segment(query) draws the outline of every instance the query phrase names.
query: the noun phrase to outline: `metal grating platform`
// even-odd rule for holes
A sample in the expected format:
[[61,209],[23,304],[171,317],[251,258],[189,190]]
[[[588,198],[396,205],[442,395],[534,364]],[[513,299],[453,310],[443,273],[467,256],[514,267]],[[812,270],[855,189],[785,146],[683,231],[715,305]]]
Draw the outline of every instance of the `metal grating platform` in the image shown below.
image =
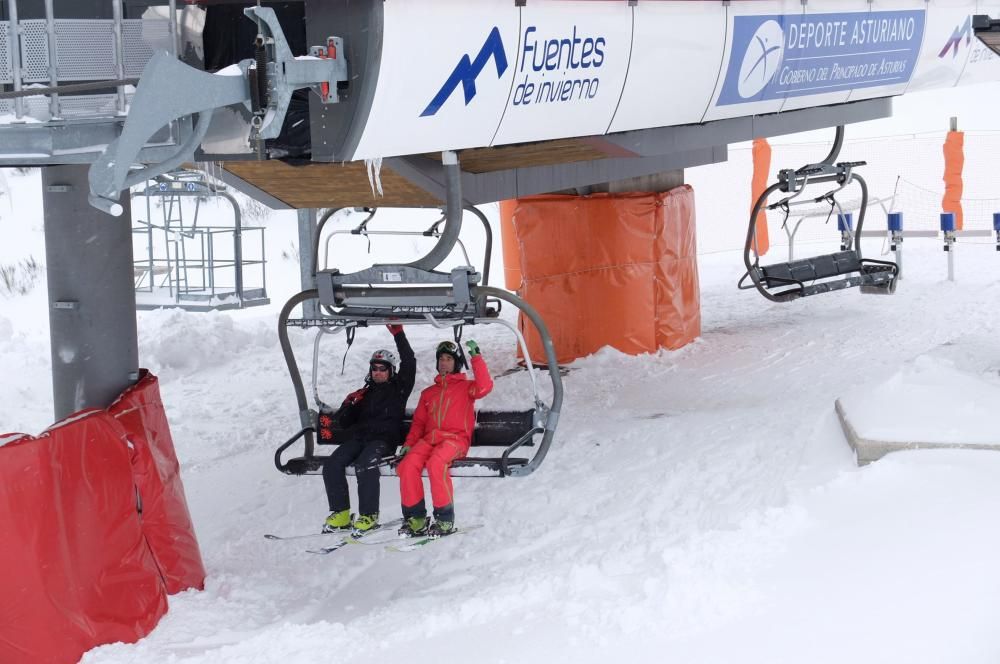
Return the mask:
[[48,39],[45,20],[26,20],[20,21],[21,37],[21,59],[22,81],[28,83],[45,82],[49,81],[49,62]]
[[155,50],[170,50],[170,37],[169,20],[150,20],[128,19],[123,21],[122,35],[124,59],[124,73],[127,78],[138,77],[153,54]]

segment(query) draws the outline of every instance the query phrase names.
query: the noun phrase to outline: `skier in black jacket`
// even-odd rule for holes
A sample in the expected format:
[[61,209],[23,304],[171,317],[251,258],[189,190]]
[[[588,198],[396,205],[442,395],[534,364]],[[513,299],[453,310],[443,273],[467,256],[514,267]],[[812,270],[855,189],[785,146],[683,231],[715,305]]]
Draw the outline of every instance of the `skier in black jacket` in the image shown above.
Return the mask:
[[[326,519],[322,532],[354,529],[360,533],[378,527],[380,486],[379,459],[392,453],[402,441],[402,432],[406,403],[415,383],[416,363],[415,357],[401,325],[386,325],[394,338],[401,362],[397,370],[395,354],[388,350],[377,350],[372,356],[364,387],[349,394],[336,414],[339,426],[344,429],[337,449],[324,463],[323,476],[331,514]],[[359,496],[359,513],[352,523],[346,469],[351,464],[355,466]]]

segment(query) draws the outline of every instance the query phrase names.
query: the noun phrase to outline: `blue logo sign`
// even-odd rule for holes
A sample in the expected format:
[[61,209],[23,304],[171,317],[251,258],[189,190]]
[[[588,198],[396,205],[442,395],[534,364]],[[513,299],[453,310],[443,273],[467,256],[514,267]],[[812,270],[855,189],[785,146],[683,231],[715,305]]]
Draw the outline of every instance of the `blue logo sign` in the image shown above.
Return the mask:
[[722,106],[904,83],[911,79],[918,56],[925,27],[925,12],[921,10],[901,11],[751,16],[734,17],[734,32],[728,68],[717,105]]
[[477,94],[476,80],[491,58],[495,61],[498,79],[502,77],[508,67],[508,63],[500,32],[498,27],[494,27],[479,52],[474,61],[466,54],[462,57],[450,76],[423,112],[420,117],[434,116],[460,85],[463,89],[466,107]]
[[973,32],[972,25],[972,17],[969,15],[963,25],[955,28],[951,37],[939,54],[938,58],[944,58],[951,49],[953,59],[958,56],[959,49],[964,38],[967,47],[971,44]]

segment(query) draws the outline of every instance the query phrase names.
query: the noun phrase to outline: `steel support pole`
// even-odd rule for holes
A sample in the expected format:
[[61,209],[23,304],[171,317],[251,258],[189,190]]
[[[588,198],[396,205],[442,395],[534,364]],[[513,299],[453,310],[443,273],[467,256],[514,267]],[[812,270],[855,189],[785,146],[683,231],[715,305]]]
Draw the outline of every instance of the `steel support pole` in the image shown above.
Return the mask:
[[56,421],[85,408],[105,408],[127,387],[138,378],[138,356],[129,196],[121,197],[127,213],[119,218],[108,216],[88,204],[89,186],[87,165],[44,166],[42,177],[51,346],[54,413]]
[[170,53],[176,57],[181,57],[183,50],[180,46],[178,41],[177,16],[177,5],[176,0],[169,0],[168,4],[169,22],[169,34],[171,46]]
[[[8,0],[7,5],[8,9],[9,27],[8,47],[10,51],[11,67],[13,82],[13,90],[19,93],[22,89],[22,71],[20,41],[20,30],[18,14],[17,0]],[[16,97],[14,103],[16,120],[21,120],[24,115],[24,101],[23,97]]]
[[[45,6],[49,60],[48,67],[50,80],[49,85],[54,87],[59,85],[58,74],[58,55],[56,26],[53,5],[53,0],[45,0]],[[60,119],[61,115],[60,101],[58,92],[49,94],[50,104],[50,115],[53,120]]]
[[[116,74],[119,80],[125,79],[125,73],[123,21],[123,9],[122,4],[123,0],[112,0],[113,12],[113,28]],[[127,105],[124,84],[117,86],[117,103],[116,110],[119,115],[123,116],[127,114]]]
[[[315,257],[312,250],[316,246],[317,234],[317,211],[313,209],[297,209],[300,268],[302,291],[317,289]],[[303,318],[319,318],[317,302],[314,298],[303,303]]]

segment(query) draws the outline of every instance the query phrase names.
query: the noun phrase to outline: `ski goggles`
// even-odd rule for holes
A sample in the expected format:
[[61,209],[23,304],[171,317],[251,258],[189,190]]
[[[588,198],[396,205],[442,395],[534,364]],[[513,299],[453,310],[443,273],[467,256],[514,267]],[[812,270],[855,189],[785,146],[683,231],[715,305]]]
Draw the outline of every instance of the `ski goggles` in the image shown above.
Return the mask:
[[391,368],[386,365],[378,363],[372,363],[370,366],[371,371],[374,373],[381,373],[390,372]]
[[436,354],[446,353],[454,355],[459,355],[459,347],[455,342],[451,341],[444,341],[439,343],[436,350]]

